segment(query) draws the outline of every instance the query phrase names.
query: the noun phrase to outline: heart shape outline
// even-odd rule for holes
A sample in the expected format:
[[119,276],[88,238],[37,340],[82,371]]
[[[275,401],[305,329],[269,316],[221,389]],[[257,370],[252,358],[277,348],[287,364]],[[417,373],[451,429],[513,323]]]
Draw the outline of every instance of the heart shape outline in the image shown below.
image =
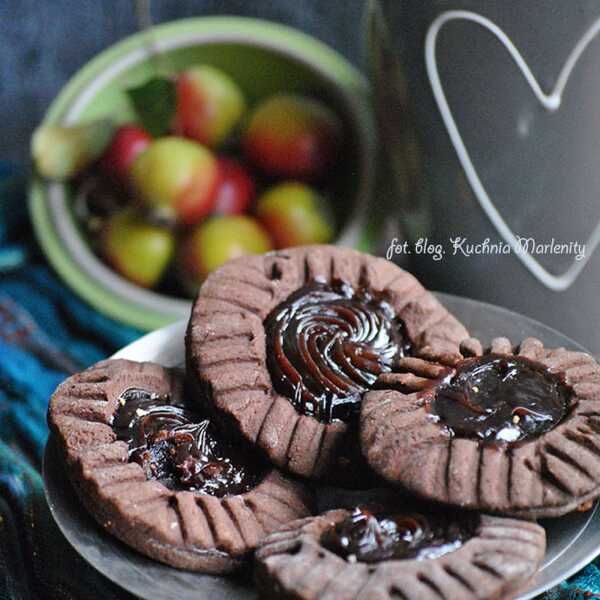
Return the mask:
[[575,45],[568,56],[550,93],[545,93],[522,56],[505,32],[489,19],[471,11],[461,10],[450,10],[442,13],[432,22],[428,29],[425,40],[425,63],[433,94],[450,138],[466,176],[481,207],[500,235],[533,276],[548,288],[554,291],[564,291],[572,285],[591,257],[600,242],[600,220],[586,242],[586,250],[584,258],[578,261],[574,259],[572,264],[560,275],[553,274],[543,267],[533,255],[521,247],[517,237],[501,215],[488,194],[472,162],[447,101],[438,71],[436,52],[437,37],[444,25],[453,20],[465,20],[473,22],[488,30],[501,42],[517,65],[538,100],[548,112],[556,112],[560,107],[563,93],[570,76],[580,57],[600,31],[600,18],[596,19]]

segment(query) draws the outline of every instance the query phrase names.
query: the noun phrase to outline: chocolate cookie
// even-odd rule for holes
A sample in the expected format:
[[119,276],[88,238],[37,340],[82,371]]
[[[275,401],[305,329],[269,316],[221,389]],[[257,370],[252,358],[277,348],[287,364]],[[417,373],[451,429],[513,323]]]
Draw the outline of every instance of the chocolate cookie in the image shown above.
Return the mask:
[[388,481],[423,497],[454,505],[510,515],[532,517],[557,517],[577,509],[587,509],[600,494],[600,367],[590,355],[563,349],[546,349],[539,340],[528,338],[515,351],[507,338],[497,338],[485,354],[476,340],[467,340],[462,344],[463,358],[430,355],[430,361],[412,357],[399,360],[399,368],[405,372],[391,374],[377,384],[387,389],[372,391],[365,395],[362,407],[360,433],[363,452],[372,468]]
[[263,598],[302,598],[317,600],[385,599],[400,598],[404,600],[472,600],[484,598],[488,600],[511,597],[533,577],[541,562],[545,549],[545,533],[543,528],[531,522],[469,513],[416,508],[397,502],[386,508],[357,507],[353,510],[333,510],[320,516],[297,521],[268,536],[256,551],[256,583]]
[[69,476],[85,506],[101,525],[124,542],[150,557],[176,567],[212,573],[228,572],[241,565],[247,555],[267,533],[294,519],[311,514],[312,497],[303,485],[286,478],[260,460],[248,449],[233,445],[219,437],[212,424],[184,401],[182,371],[163,368],[157,364],[115,360],[102,362],[70,378],[58,387],[50,402],[48,420],[64,454]]
[[468,332],[414,277],[388,261],[351,250],[330,246],[308,246],[233,260],[207,278],[195,302],[186,337],[188,372],[196,374],[213,408],[226,425],[263,450],[274,464],[304,477],[344,479],[344,473],[356,478],[360,458],[355,437],[348,433],[356,424],[362,396],[382,374],[393,373],[397,359],[418,352],[455,355]]

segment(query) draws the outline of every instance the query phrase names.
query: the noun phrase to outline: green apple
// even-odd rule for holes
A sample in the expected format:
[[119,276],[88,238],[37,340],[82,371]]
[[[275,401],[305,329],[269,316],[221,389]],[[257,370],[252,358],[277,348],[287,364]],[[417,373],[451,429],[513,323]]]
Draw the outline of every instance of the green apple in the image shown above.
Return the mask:
[[311,187],[303,183],[292,181],[287,181],[271,187],[260,196],[257,202],[256,213],[258,218],[269,233],[277,249],[298,245],[328,243],[333,239],[334,229],[331,224],[329,207],[325,199]]
[[341,146],[342,130],[341,121],[331,109],[319,101],[303,96],[287,94],[278,94],[268,98],[259,104],[253,112],[243,136],[244,151],[249,161],[270,176],[311,181],[323,178],[336,159]]
[[166,220],[188,225],[196,223],[212,211],[215,199],[215,194],[219,181],[219,171],[216,159],[210,150],[198,143],[180,137],[168,136],[153,141],[135,160],[131,169],[131,177],[132,185],[147,209],[156,215]]
[[72,126],[42,125],[34,132],[31,142],[31,151],[33,160],[37,170],[43,177],[56,180],[63,180],[71,178],[77,175],[101,155],[111,139],[114,128],[113,124],[105,120],[101,120]]
[[231,216],[215,216],[197,226],[188,238],[183,243],[179,253],[179,265],[184,277],[188,278],[187,287],[199,285],[208,274],[230,260],[245,255],[264,253],[273,249],[271,241],[267,233],[256,219],[245,215],[235,215]]
[[239,122],[245,110],[246,103],[243,95],[238,85],[224,71],[208,65],[201,65],[190,68],[179,75],[177,83],[177,101],[175,123],[175,129],[178,133],[196,140],[211,147],[217,147],[225,141]]
[[131,281],[145,288],[152,288],[159,282],[172,259],[175,251],[175,241],[173,233],[170,229],[149,223],[129,209],[113,214],[105,223],[100,240],[100,250],[106,261],[121,275]]

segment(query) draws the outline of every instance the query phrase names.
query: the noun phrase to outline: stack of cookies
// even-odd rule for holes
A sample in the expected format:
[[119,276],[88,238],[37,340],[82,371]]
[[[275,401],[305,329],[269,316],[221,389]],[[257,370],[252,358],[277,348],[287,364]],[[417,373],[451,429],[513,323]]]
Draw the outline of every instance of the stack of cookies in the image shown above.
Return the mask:
[[[512,597],[534,577],[545,553],[545,532],[534,520],[588,509],[600,494],[600,366],[586,353],[546,348],[537,340],[496,338],[486,350],[414,277],[386,260],[333,246],[309,246],[233,260],[207,278],[195,302],[187,330],[185,371],[123,360],[104,361],[62,383],[50,400],[49,424],[61,447],[69,476],[84,505],[105,529],[147,556],[182,569],[225,574],[253,564],[256,585],[266,598],[468,600]],[[360,504],[344,501],[317,516],[315,512],[322,490],[331,487],[362,490]]]

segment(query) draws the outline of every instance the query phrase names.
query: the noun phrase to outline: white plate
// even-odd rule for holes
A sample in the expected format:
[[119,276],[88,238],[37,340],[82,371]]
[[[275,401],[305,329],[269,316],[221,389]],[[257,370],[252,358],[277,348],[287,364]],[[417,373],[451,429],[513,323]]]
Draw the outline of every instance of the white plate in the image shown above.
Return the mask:
[[[102,530],[83,509],[71,489],[56,453],[54,444],[49,442],[44,461],[44,476],[47,499],[53,516],[64,535],[79,554],[104,575],[128,591],[148,600],[196,600],[204,598],[212,600],[237,600],[257,597],[248,580],[242,576],[225,578],[182,571],[160,564],[132,550]],[[600,553],[600,512],[595,508],[587,513],[575,513],[558,519],[546,520],[541,523],[546,529],[548,545],[543,565],[536,579],[520,596],[519,600],[531,599],[578,571]],[[495,336],[504,335],[515,343],[528,336],[537,337],[550,347],[563,346],[580,350],[585,350],[569,338],[536,321],[504,309],[480,302],[443,294],[436,294],[446,307],[462,321],[472,334],[487,343]],[[148,334],[115,354],[114,358],[125,358],[140,361],[153,361],[169,367],[182,365],[184,361],[184,334],[186,325],[183,321]],[[321,503],[331,503],[331,490],[321,496]]]

